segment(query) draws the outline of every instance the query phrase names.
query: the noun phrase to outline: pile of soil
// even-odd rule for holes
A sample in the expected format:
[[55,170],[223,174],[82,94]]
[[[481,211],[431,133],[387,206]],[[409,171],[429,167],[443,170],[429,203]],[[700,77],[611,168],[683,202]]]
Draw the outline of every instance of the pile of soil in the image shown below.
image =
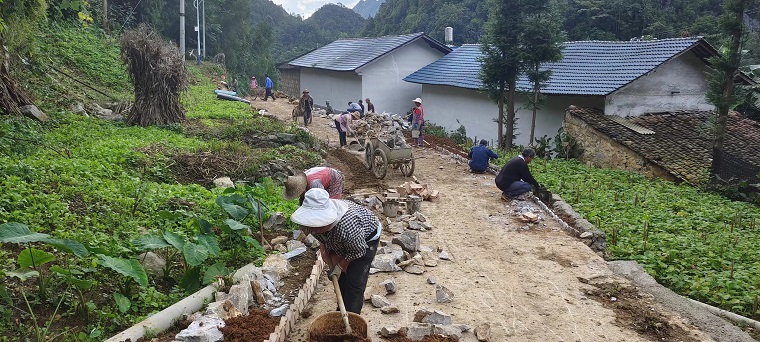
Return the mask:
[[358,157],[343,149],[331,149],[328,153],[326,160],[330,167],[336,168],[343,172],[345,181],[344,186],[344,193],[349,189],[370,189],[383,190],[387,188],[386,184],[382,179],[377,179],[371,171],[367,167],[362,160]]
[[670,319],[656,309],[651,299],[640,295],[634,287],[615,283],[605,283],[603,284],[594,284],[595,288],[586,292],[588,296],[603,304],[604,307],[612,309],[616,315],[616,322],[622,326],[631,328],[642,335],[658,341],[668,341],[699,342],[681,326],[669,323]]
[[242,316],[230,319],[225,322],[226,326],[220,329],[224,336],[225,341],[239,342],[260,341],[267,340],[271,334],[278,325],[280,321],[280,317],[270,317],[268,310],[258,309],[254,309],[246,316]]
[[[467,153],[464,149],[451,139],[445,138],[441,138],[436,136],[430,135],[425,135],[424,140],[430,144],[430,147],[440,147],[454,154],[456,154],[466,158],[467,157]],[[411,139],[411,137],[408,138]]]
[[325,320],[319,329],[325,333],[315,334],[310,333],[309,342],[368,342],[371,340],[365,336],[367,336],[366,325],[359,326],[353,321],[350,322],[353,332],[350,334],[345,334],[345,326],[342,320]]

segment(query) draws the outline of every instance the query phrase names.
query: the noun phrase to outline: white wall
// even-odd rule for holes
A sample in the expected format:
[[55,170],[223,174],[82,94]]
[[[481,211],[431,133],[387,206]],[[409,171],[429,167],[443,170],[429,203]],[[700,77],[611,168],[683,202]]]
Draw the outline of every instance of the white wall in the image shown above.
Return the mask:
[[331,106],[336,110],[343,111],[347,109],[347,102],[350,101],[356,102],[361,96],[361,77],[352,72],[339,72],[317,69],[303,68],[300,75],[301,91],[305,88],[309,90],[315,104],[324,106],[328,100]]
[[706,95],[708,86],[705,76],[710,69],[698,58],[691,52],[687,52],[680,56],[659,66],[649,73],[632,82],[626,86],[607,96],[605,111],[605,115],[636,116],[646,113],[679,110],[714,110],[714,106],[706,101]]
[[[424,40],[420,39],[410,44],[400,48],[359,69],[358,72],[362,77],[361,99],[370,98],[377,112],[384,112],[399,114],[403,114],[414,106],[412,100],[418,97],[422,97],[422,85],[403,81],[403,78],[429,64],[441,58],[444,54],[428,45]],[[355,101],[360,98],[356,96]]]
[[[498,106],[485,95],[475,90],[446,86],[423,85],[423,105],[426,119],[451,131],[459,128],[460,124],[465,126],[469,138],[486,139],[495,143],[498,139],[496,120],[498,116]],[[539,138],[545,135],[553,139],[563,122],[566,108],[571,105],[602,108],[604,101],[601,96],[592,97],[570,96],[548,96],[544,108],[538,111],[536,121],[535,137]],[[528,145],[532,115],[532,111],[528,106],[525,98],[520,97],[516,106],[517,126],[517,134],[516,143],[522,145]]]

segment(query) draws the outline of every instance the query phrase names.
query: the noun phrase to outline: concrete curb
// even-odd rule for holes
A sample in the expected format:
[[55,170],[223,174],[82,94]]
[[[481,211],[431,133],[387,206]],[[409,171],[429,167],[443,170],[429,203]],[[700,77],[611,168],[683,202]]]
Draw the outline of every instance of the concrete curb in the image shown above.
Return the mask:
[[313,267],[310,275],[299,291],[298,294],[288,309],[285,315],[281,317],[279,324],[271,334],[268,340],[262,342],[284,342],[289,334],[293,329],[300,316],[301,313],[308,303],[315,292],[317,284],[320,278],[325,265],[323,261],[320,253],[318,253],[317,259]]
[[169,329],[180,319],[184,316],[188,316],[195,312],[200,310],[209,302],[213,300],[215,294],[218,290],[218,283],[213,283],[159,312],[149,317],[137,324],[106,340],[108,342],[136,341],[148,334],[157,334]]

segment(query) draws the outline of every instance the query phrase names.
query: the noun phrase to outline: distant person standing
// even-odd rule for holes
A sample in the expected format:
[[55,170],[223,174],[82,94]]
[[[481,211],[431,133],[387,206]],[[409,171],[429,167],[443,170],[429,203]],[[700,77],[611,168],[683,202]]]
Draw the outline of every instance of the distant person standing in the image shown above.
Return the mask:
[[366,112],[369,113],[373,113],[375,112],[375,108],[373,102],[372,104],[369,98],[367,98],[365,99],[366,107]]
[[255,76],[253,76],[251,77],[250,86],[250,91],[251,95],[253,95],[255,90],[259,87],[258,86],[257,81]]
[[361,117],[364,117],[365,112],[366,114],[365,105],[363,103],[362,99],[358,100],[358,104],[361,108],[362,112],[361,110]]
[[490,159],[497,159],[498,155],[487,147],[488,143],[485,139],[480,141],[479,145],[472,147],[468,154],[468,158],[470,159],[469,163],[468,163],[472,173],[484,173],[488,168]]
[[265,74],[265,87],[266,93],[264,99],[264,101],[268,101],[266,100],[271,96],[274,102],[275,98],[272,91],[273,89],[273,83],[268,74]]
[[419,131],[416,141],[417,146],[422,147],[424,143],[423,129],[424,123],[424,110],[422,106],[422,98],[417,98],[413,100],[415,106],[412,111],[412,129]]
[[304,127],[307,127],[311,119],[313,104],[313,98],[309,94],[309,90],[304,88],[302,97],[299,100],[299,107],[303,115],[304,123]]

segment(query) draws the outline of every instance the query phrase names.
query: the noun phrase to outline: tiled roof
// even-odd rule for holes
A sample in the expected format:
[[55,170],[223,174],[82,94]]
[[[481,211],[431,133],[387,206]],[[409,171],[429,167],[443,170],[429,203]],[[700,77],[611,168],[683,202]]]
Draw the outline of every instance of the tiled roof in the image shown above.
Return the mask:
[[[605,116],[601,110],[570,106],[568,112],[582,120],[598,131],[665,169],[674,175],[692,184],[697,184],[701,175],[711,166],[713,133],[706,124],[716,113],[707,111],[653,113],[635,117],[627,117],[628,121],[651,130],[655,134],[641,134],[612,120],[610,116]],[[760,123],[742,117],[735,113],[730,113],[728,120],[727,133],[724,145],[726,166],[717,173],[724,179],[736,178],[746,180],[755,180],[760,168]]]
[[[649,41],[577,41],[564,43],[563,58],[560,62],[546,64],[541,68],[553,70],[551,78],[541,92],[546,94],[593,95],[606,95],[622,87],[676,56],[691,49],[701,58],[707,58],[716,52],[702,37],[653,40]],[[409,75],[403,80],[414,83],[453,86],[471,89],[480,89],[483,85],[478,77],[481,53],[479,44],[465,44],[442,58]],[[526,90],[533,89],[524,75],[518,82],[518,88]]]
[[424,39],[431,47],[448,54],[452,50],[423,32],[412,34],[371,38],[340,39],[310,52],[287,63],[291,66],[339,71],[353,71],[388,53],[417,40]]

